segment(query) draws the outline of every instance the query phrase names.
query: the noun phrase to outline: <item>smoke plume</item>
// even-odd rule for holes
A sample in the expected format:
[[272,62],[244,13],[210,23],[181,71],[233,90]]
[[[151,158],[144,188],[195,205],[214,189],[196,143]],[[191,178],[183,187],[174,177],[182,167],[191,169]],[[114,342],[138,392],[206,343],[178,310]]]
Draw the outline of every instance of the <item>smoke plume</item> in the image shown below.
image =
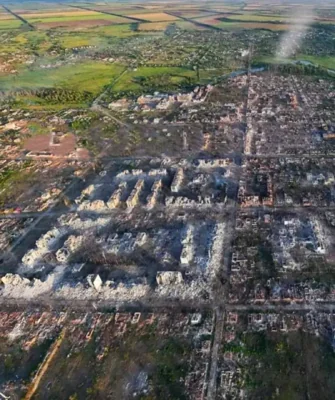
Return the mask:
[[299,48],[304,38],[309,27],[313,21],[313,14],[311,10],[305,10],[301,7],[295,11],[292,20],[292,26],[289,31],[284,34],[281,40],[276,54],[277,58],[288,58],[295,54],[295,53]]

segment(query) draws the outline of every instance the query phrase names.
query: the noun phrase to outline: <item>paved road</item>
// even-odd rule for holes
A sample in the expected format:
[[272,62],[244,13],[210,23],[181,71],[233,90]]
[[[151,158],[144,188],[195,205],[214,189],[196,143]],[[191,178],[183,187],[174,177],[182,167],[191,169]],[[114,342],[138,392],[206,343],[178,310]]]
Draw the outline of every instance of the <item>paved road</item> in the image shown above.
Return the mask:
[[[316,207],[288,206],[269,207],[265,206],[246,207],[242,208],[233,204],[221,204],[211,205],[210,208],[206,205],[199,205],[192,207],[181,207],[183,206],[175,207],[167,207],[163,204],[155,206],[154,212],[173,213],[178,211],[189,212],[197,212],[201,211],[205,212],[210,211],[211,213],[216,212],[234,213],[237,210],[248,213],[252,212],[277,213],[283,212],[286,213],[307,214],[315,212],[323,212],[330,211],[335,212],[335,206]],[[111,216],[116,214],[119,216],[123,214],[128,215],[128,210],[113,209],[102,212],[97,211],[91,212],[77,210],[77,206],[74,205],[66,210],[49,210],[49,216],[59,216],[64,214],[76,212],[83,215],[106,216]],[[18,219],[37,218],[47,213],[44,211],[33,211],[28,212],[0,214],[0,219]],[[136,210],[144,214],[150,212],[145,205],[137,206]]]
[[222,341],[224,326],[224,318],[225,314],[222,310],[216,309],[216,320],[214,336],[212,347],[211,359],[209,379],[208,385],[207,396],[207,400],[215,400],[216,395],[216,391],[218,363],[220,353],[220,349],[222,345]]

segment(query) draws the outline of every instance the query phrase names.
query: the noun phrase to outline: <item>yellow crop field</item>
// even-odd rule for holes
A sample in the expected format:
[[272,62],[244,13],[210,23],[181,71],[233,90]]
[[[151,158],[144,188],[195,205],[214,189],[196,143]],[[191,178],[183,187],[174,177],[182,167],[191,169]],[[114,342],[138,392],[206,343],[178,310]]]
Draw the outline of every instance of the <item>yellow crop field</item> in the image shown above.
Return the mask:
[[177,19],[176,17],[160,12],[162,13],[148,13],[134,14],[128,15],[129,17],[140,18],[144,20],[153,21],[151,22],[168,21],[173,21]]
[[13,19],[13,16],[8,14],[0,14],[0,20],[9,20]]
[[169,21],[164,21],[162,22],[143,23],[140,24],[138,29],[141,31],[160,31],[165,30],[170,23]]

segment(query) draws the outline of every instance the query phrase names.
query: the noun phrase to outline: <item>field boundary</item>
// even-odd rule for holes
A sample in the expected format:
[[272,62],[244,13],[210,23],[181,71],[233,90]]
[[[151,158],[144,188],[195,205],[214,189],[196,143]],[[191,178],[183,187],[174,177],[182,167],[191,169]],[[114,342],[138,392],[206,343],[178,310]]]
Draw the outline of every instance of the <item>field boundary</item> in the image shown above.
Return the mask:
[[12,15],[17,19],[21,21],[24,25],[27,25],[30,29],[35,30],[36,28],[26,20],[24,18],[10,10],[10,9],[3,5],[2,4],[2,8]]
[[102,14],[110,15],[127,19],[132,20],[136,22],[141,22],[143,23],[152,22],[150,21],[138,18],[132,17],[127,16],[106,11],[98,10],[96,9],[79,6],[68,5],[70,6],[68,7],[90,11],[96,12]]

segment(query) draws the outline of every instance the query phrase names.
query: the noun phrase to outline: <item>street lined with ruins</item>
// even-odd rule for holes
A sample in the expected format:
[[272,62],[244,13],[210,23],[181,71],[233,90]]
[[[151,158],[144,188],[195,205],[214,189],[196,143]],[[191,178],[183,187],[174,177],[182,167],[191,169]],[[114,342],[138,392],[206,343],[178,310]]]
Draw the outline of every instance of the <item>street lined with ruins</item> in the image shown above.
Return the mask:
[[334,7],[330,0],[317,4],[300,4],[296,18],[297,6],[286,2],[201,3],[54,3],[12,2],[0,7],[0,123],[0,221],[0,397],[13,399],[106,400],[134,400],[331,399],[335,391],[335,164]]

